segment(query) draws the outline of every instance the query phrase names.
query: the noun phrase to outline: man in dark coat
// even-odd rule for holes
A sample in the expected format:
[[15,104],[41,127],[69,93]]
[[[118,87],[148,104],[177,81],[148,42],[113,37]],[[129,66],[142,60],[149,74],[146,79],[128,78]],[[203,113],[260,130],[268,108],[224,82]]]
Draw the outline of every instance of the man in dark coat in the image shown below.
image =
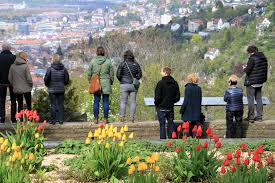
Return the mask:
[[168,121],[168,125],[167,130],[168,134],[168,138],[172,138],[171,137],[172,132],[175,132],[174,115],[174,103],[178,102],[180,99],[180,93],[178,84],[171,75],[171,69],[168,67],[164,67],[161,71],[162,79],[158,83],[155,90],[155,103],[154,101],[157,110],[157,114],[160,125],[160,139],[166,139],[166,120]]
[[64,99],[65,87],[69,82],[69,75],[67,70],[64,66],[60,61],[61,60],[59,55],[55,54],[53,57],[53,64],[52,62],[50,69],[49,67],[44,78],[45,85],[48,87],[49,97],[50,95],[51,109],[51,120],[50,124],[55,124],[57,120],[57,116],[59,112],[60,118],[58,123],[63,124],[64,120]]
[[5,109],[6,98],[7,92],[7,88],[9,88],[10,97],[11,103],[11,120],[13,123],[16,122],[15,116],[16,112],[16,97],[13,91],[13,87],[10,84],[9,79],[8,81],[9,70],[11,66],[14,62],[16,58],[16,56],[11,53],[11,47],[9,44],[5,43],[2,46],[2,51],[0,55],[0,123],[5,123],[5,116],[6,118]]
[[[258,48],[255,46],[249,46],[247,50],[247,52],[250,56],[247,65],[244,69],[246,76],[244,85],[245,85],[247,90],[248,108],[248,115],[246,119],[245,120],[247,121],[254,122],[254,120],[259,121],[263,120],[262,119],[263,108],[262,99],[262,92],[261,94],[263,84],[267,81],[268,64],[267,60],[265,56],[262,52],[258,52]],[[255,99],[257,103],[256,107],[257,115],[256,113],[256,118],[254,118],[254,99]]]
[[198,84],[198,80],[199,80],[198,76],[195,74],[189,74],[187,78],[188,82],[185,86],[185,90],[184,101],[181,107],[181,108],[180,112],[182,116],[182,120],[190,122],[190,128],[189,135],[192,135],[192,130],[193,128],[196,124],[201,122],[201,110],[202,96],[202,92],[201,88]]

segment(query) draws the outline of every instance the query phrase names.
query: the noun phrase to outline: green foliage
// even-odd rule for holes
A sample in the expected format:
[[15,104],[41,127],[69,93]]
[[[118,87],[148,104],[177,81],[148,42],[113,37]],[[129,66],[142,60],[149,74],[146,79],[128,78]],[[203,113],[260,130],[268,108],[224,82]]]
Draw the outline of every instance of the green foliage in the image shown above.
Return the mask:
[[197,43],[201,42],[202,41],[202,37],[198,34],[194,34],[192,37],[191,42],[196,44]]
[[73,140],[66,140],[64,141],[55,148],[55,152],[57,153],[64,154],[80,154],[83,149],[85,146],[84,144],[79,141]]
[[207,148],[200,147],[202,148],[200,150],[196,150],[196,147],[201,145],[197,139],[193,140],[192,139],[192,143],[189,151],[188,152],[186,146],[185,142],[181,142],[179,146],[181,150],[182,151],[178,153],[178,155],[174,157],[173,162],[173,171],[176,183],[177,182],[194,182],[192,181],[198,182],[206,180],[210,180],[216,176],[217,174],[217,170],[219,166],[219,162],[216,158],[216,150],[210,150]]
[[27,183],[31,183],[30,179],[27,173],[23,171],[20,169],[20,165],[18,164],[14,166],[7,166],[5,160],[0,157],[0,183],[23,183],[21,182]]
[[139,182],[146,183],[158,183],[158,178],[157,174],[156,174],[152,172],[147,174],[143,174],[137,173],[132,175],[127,178],[129,179],[124,182],[128,183],[135,183]]
[[267,167],[262,168],[258,170],[256,167],[255,163],[254,163],[251,168],[248,169],[247,166],[237,167],[237,171],[233,173],[227,173],[219,180],[216,182],[221,182],[221,180],[225,183],[239,182],[244,183],[264,183],[268,182],[268,172]]

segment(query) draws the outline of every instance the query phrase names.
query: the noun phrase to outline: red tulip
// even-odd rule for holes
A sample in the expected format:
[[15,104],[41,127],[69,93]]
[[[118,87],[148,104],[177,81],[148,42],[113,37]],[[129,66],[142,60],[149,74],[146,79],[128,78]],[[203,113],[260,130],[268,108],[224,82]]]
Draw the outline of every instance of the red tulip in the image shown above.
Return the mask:
[[235,156],[236,158],[240,158],[241,154],[241,151],[240,150],[236,150],[235,152]]
[[246,144],[241,144],[241,149],[242,151],[246,150]]
[[244,160],[244,164],[247,166],[248,166],[250,162],[249,158],[247,158]]
[[270,155],[268,158],[268,163],[269,165],[273,164],[273,155]]
[[263,154],[264,152],[263,145],[260,145],[258,148],[258,150],[259,154]]
[[192,130],[193,133],[196,133],[197,131],[197,126],[196,124]]
[[176,148],[176,152],[179,153],[181,152],[181,148],[177,147],[179,148]]
[[171,141],[168,141],[166,145],[167,147],[171,148],[173,145]]
[[105,124],[104,123],[100,123],[99,126],[99,128],[103,129],[104,127],[105,129]]
[[43,125],[39,125],[37,128],[37,131],[40,132],[44,129]]
[[22,113],[20,112],[18,113],[17,113],[15,117],[18,119],[22,118]]
[[210,138],[213,137],[213,130],[209,127],[206,131],[206,133]]
[[183,130],[182,129],[180,124],[177,128],[177,132],[179,133]]
[[242,164],[241,163],[241,162],[240,158],[236,158],[235,160],[235,164],[238,165]]
[[35,121],[38,122],[40,121],[40,116],[36,116]]
[[225,166],[229,166],[230,165],[230,161],[227,159],[225,159],[223,165]]
[[42,124],[45,125],[47,124],[47,121],[45,119]]
[[29,115],[28,119],[31,121],[33,118],[33,116]]
[[220,172],[222,173],[220,174],[225,174],[226,172],[226,170],[224,166],[222,166]]
[[208,142],[206,140],[203,144],[203,148],[206,148],[204,149],[208,148]]
[[228,152],[230,153],[227,153],[227,160],[231,160],[232,158],[232,153]]
[[199,145],[198,146],[197,144],[196,149],[198,152],[201,148],[201,146]]
[[221,148],[222,145],[220,141],[216,143],[215,146],[217,148]]
[[172,135],[172,139],[176,139],[177,137],[177,136],[176,132],[173,132]]
[[213,140],[216,144],[219,140],[219,135],[215,135]]
[[188,129],[188,131],[190,127],[190,123],[187,121],[185,121],[182,126],[183,129]]
[[236,170],[237,170],[235,166],[232,166],[231,168],[231,172],[236,172]]
[[184,142],[185,141],[189,138],[185,135],[183,137]]
[[252,160],[258,162],[260,162],[261,159],[260,158],[258,150],[255,150],[253,154]]
[[201,137],[202,133],[202,129],[200,125],[199,125],[197,129],[196,137],[197,135],[197,137]]

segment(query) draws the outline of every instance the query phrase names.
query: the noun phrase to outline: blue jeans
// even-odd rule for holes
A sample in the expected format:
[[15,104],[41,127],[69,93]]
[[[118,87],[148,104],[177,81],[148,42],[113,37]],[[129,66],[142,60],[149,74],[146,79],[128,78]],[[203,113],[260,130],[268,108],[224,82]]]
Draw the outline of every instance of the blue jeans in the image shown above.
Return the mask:
[[157,114],[160,125],[160,139],[166,139],[166,119],[168,122],[167,131],[168,135],[168,139],[169,137],[171,140],[172,132],[175,132],[176,126],[175,128],[174,119],[174,113],[173,109],[169,110],[165,109],[161,109],[157,108]]
[[99,108],[100,108],[99,106],[101,98],[102,95],[103,101],[104,117],[106,119],[108,118],[109,110],[109,95],[107,94],[95,94],[94,97],[94,101],[93,108],[94,116],[95,118],[99,118]]
[[50,98],[51,106],[50,112],[51,110],[51,122],[54,123],[56,122],[58,117],[57,117],[59,113],[60,120],[59,118],[59,122],[64,122],[64,93],[55,94],[51,93],[49,94]]

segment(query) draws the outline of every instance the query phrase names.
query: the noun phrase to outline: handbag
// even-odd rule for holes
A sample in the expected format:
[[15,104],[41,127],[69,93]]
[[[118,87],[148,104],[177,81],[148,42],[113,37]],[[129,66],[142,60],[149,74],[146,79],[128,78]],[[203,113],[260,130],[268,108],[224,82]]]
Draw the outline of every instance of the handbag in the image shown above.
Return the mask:
[[127,61],[125,61],[127,67],[130,73],[133,80],[132,84],[133,84],[136,90],[138,90],[140,86],[140,81],[138,79],[134,78],[134,77],[127,63]]
[[100,78],[100,73],[102,65],[100,65],[100,67],[99,72],[93,75],[92,76],[90,80],[89,91],[90,94],[94,94],[100,92],[102,88],[101,89]]

